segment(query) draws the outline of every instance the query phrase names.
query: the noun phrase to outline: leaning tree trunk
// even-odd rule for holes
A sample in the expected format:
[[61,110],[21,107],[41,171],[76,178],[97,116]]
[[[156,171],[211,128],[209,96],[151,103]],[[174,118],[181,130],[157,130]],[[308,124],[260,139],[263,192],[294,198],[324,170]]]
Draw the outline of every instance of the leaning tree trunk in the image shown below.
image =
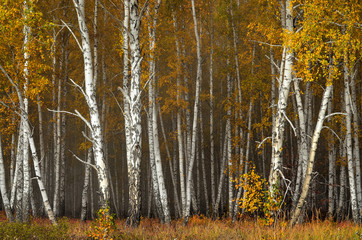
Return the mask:
[[11,83],[14,87],[16,90],[17,96],[18,96],[21,115],[21,121],[23,124],[24,129],[26,129],[30,134],[27,135],[28,139],[28,143],[30,147],[31,152],[34,166],[35,174],[38,184],[39,188],[42,198],[44,206],[49,218],[53,225],[57,225],[53,212],[51,208],[45,188],[42,180],[40,168],[39,161],[37,153],[33,136],[31,133],[31,129],[28,121],[29,121],[28,115],[26,111],[24,111],[25,107],[24,100],[22,93],[18,85],[12,80],[11,76],[7,74],[6,70],[0,65],[0,69]]
[[321,104],[321,108],[320,108],[317,122],[312,139],[312,144],[310,150],[308,161],[307,170],[303,183],[302,187],[302,191],[297,205],[293,213],[289,224],[292,226],[296,223],[297,219],[298,219],[305,202],[309,189],[310,182],[312,177],[312,173],[313,169],[315,156],[318,142],[325,118],[325,115],[330,97],[333,87],[332,83],[328,82],[324,92]]

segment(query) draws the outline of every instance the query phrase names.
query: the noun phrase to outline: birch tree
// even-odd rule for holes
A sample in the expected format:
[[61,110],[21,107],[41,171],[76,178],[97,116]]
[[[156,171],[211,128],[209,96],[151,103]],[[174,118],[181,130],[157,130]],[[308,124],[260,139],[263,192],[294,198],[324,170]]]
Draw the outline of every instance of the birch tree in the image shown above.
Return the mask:
[[[279,177],[279,171],[282,171],[282,158],[283,142],[285,127],[285,122],[287,103],[290,87],[292,80],[293,57],[293,53],[288,43],[285,43],[283,50],[283,55],[282,64],[284,65],[279,68],[284,70],[280,75],[279,82],[280,80],[278,99],[277,103],[275,121],[273,126],[272,135],[272,154],[271,169],[269,177],[270,191],[271,195],[273,195],[273,188],[277,187]],[[282,17],[280,18],[285,19],[285,23],[282,22],[282,25],[285,26],[285,32],[290,36],[293,32],[293,24],[292,13],[293,5],[291,0],[281,1],[282,6],[280,7],[285,8],[285,17],[284,15],[284,11],[281,11]]]
[[186,188],[186,213],[184,221],[184,224],[187,224],[190,216],[191,195],[192,173],[193,167],[195,159],[196,149],[197,125],[198,114],[199,100],[201,85],[201,73],[202,75],[201,63],[202,59],[201,58],[200,39],[198,27],[198,23],[196,13],[194,0],[191,0],[192,8],[192,13],[194,24],[194,29],[196,41],[197,49],[197,74],[196,81],[195,100],[194,105],[192,135],[191,152],[187,171]]
[[78,85],[84,96],[89,110],[90,119],[89,123],[87,120],[80,116],[86,123],[90,131],[91,136],[94,160],[97,173],[100,195],[99,203],[102,208],[105,208],[108,203],[110,198],[109,187],[109,183],[107,173],[107,169],[104,157],[104,151],[102,130],[96,97],[96,83],[94,82],[92,54],[88,29],[86,22],[85,4],[84,0],[73,0],[74,5],[76,10],[81,38],[81,49],[83,56],[84,64],[85,86],[85,91]]
[[[128,180],[129,182],[129,207],[128,212],[127,225],[132,226],[138,226],[140,219],[141,196],[140,191],[140,175],[141,153],[141,136],[142,132],[141,121],[141,101],[140,103],[141,93],[140,85],[141,83],[141,64],[142,60],[140,46],[140,29],[142,13],[139,8],[139,4],[138,0],[125,0],[125,13],[128,13],[127,6],[129,7],[129,45],[131,58],[130,59],[131,67],[130,84],[129,89],[119,88],[122,92],[125,98],[125,103],[128,104],[129,109],[125,109],[124,115],[127,120],[125,121],[126,139],[128,134],[127,149]],[[124,68],[124,76],[126,74]]]

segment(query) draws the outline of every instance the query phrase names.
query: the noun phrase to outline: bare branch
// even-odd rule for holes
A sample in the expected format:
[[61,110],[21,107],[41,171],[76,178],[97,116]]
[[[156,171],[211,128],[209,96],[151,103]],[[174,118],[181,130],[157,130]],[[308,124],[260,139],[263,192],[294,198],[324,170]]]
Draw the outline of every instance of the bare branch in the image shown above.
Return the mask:
[[48,111],[58,113],[65,113],[78,117],[88,126],[91,131],[92,131],[92,128],[90,124],[78,111],[79,110],[75,110],[75,113],[67,111],[62,110],[58,111],[59,110],[54,110],[47,108]]
[[253,40],[248,40],[251,42],[259,43],[260,44],[269,46],[274,47],[282,47],[282,45],[276,44],[272,44],[264,42]]
[[341,139],[336,132],[329,127],[327,126],[323,126],[322,129],[327,129],[331,131],[338,139],[341,143]]
[[88,141],[92,142],[92,145],[94,143],[92,139],[88,137],[84,131],[82,131],[82,133],[83,137],[87,139]]
[[68,151],[71,152],[76,159],[81,162],[92,167],[98,172],[98,170],[96,166],[83,160],[80,158],[70,150]]
[[258,144],[259,142],[257,149],[258,149],[263,145],[265,141],[272,138],[273,137],[268,137],[264,138],[261,142],[256,141]]
[[61,21],[67,28],[71,33],[73,36],[78,46],[83,53],[83,49],[80,43],[72,30],[68,25],[69,24],[65,23],[62,19]]
[[292,128],[295,135],[296,136],[297,136],[296,129],[288,117],[287,117],[285,112],[283,112],[283,116],[284,115],[286,119],[289,123]]
[[89,100],[88,96],[84,91],[82,87],[73,80],[70,78],[69,80],[73,83],[75,87],[77,87],[85,98],[87,103],[88,106],[89,104]]
[[342,115],[347,116],[347,113],[339,112],[335,112],[337,113],[333,113],[328,115],[324,117],[324,120],[330,117],[337,115]]

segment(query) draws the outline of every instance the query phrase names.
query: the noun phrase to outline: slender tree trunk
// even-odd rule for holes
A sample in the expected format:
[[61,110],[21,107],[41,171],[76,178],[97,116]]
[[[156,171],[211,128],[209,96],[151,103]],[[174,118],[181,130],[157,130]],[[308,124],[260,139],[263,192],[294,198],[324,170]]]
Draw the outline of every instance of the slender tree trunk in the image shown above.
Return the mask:
[[214,102],[213,71],[213,55],[214,49],[213,45],[214,37],[213,16],[213,1],[210,7],[210,26],[211,30],[210,35],[210,56],[209,77],[209,81],[210,81],[209,85],[210,91],[209,89],[210,101],[210,166],[210,170],[211,192],[211,196],[212,206],[216,205],[215,204],[215,157],[214,152],[215,154],[214,132]]
[[[285,54],[284,65],[284,71],[280,78],[279,96],[277,106],[277,112],[275,117],[275,121],[272,136],[272,153],[271,172],[269,177],[270,191],[271,196],[273,196],[273,189],[277,185],[279,177],[279,171],[282,171],[282,158],[283,140],[285,128],[285,117],[290,86],[292,81],[293,54],[287,45],[283,50]],[[291,35],[293,31],[292,4],[292,0],[286,0],[285,14],[286,20],[286,24],[285,28]],[[282,67],[279,69],[283,69]]]
[[[39,166],[39,162],[35,145],[34,140],[32,134],[27,134],[28,140],[28,144],[30,145],[30,149],[32,154],[33,161],[35,173],[38,183],[44,206],[49,218],[53,225],[57,224],[55,220],[54,215],[49,202],[48,199],[47,194],[45,190],[44,185],[42,181],[40,168]],[[25,108],[24,99],[21,91],[18,85],[16,85],[14,81],[12,79],[7,73],[4,68],[0,65],[0,69],[8,79],[15,88],[16,90],[19,101],[21,116],[21,117],[23,124],[24,129],[27,129],[27,132],[31,133],[29,123],[28,115],[26,111],[24,110]]]
[[187,224],[190,216],[191,194],[192,172],[195,159],[196,149],[197,126],[199,99],[200,92],[201,86],[201,73],[202,75],[201,63],[202,59],[201,58],[200,39],[198,29],[198,24],[197,20],[194,0],[191,0],[192,6],[192,12],[194,23],[194,28],[197,46],[197,70],[196,85],[195,96],[193,122],[192,134],[191,153],[190,157],[187,171],[186,192],[186,213],[184,221],[184,224]]
[[127,145],[128,167],[129,193],[129,207],[127,225],[132,226],[138,226],[140,219],[141,196],[140,191],[140,175],[142,130],[141,123],[141,104],[140,100],[141,94],[140,88],[141,78],[141,63],[142,61],[140,47],[140,42],[139,38],[141,21],[139,13],[139,5],[138,0],[129,0],[130,24],[130,39],[129,43],[131,56],[131,79],[129,93],[127,96],[130,108],[128,114],[126,111],[126,116],[131,120],[126,123],[127,132],[129,133],[131,142]]
[[[329,168],[328,189],[328,218],[333,221],[334,216],[335,206],[335,202],[334,198],[335,194],[334,193],[335,189],[334,189],[336,184],[335,181],[335,166],[336,168],[335,160],[336,150],[334,144],[333,136],[332,133],[329,133],[328,138],[328,150]],[[333,101],[331,100],[328,105],[328,114],[332,114],[333,105]],[[328,119],[328,122],[331,123],[331,119]]]
[[305,202],[309,189],[310,182],[312,177],[312,173],[313,169],[315,156],[318,142],[325,118],[325,115],[333,86],[332,83],[328,82],[324,92],[319,113],[317,122],[312,139],[312,143],[309,154],[307,171],[304,179],[302,187],[302,191],[297,205],[295,210],[292,215],[290,222],[291,226],[295,224],[298,218]]
[[345,120],[346,126],[346,147],[348,167],[348,177],[349,181],[350,199],[351,203],[353,220],[357,224],[359,221],[359,212],[357,200],[355,175],[354,171],[354,167],[352,143],[352,125],[351,127],[352,120],[351,105],[349,91],[349,71],[347,65],[346,59],[345,58],[344,67],[344,100],[345,110],[347,115]]
[[[164,222],[164,217],[161,200],[160,199],[160,194],[159,189],[160,191],[157,175],[156,165],[155,160],[154,141],[152,123],[153,125],[152,116],[148,116],[148,130],[149,150],[149,158],[150,164],[151,178],[152,184],[153,194],[151,194],[154,198],[154,203],[156,207],[157,212],[160,218],[161,222]],[[150,88],[149,92],[150,102],[152,101],[151,92],[151,87],[152,83],[151,82],[149,86]],[[152,111],[153,107],[151,102],[151,106],[149,108],[149,114],[152,114]]]
[[299,87],[299,83],[298,80],[294,80],[294,85],[295,95],[297,107],[299,123],[299,128],[298,130],[299,134],[298,155],[298,166],[296,184],[294,193],[293,198],[293,205],[295,206],[297,203],[299,197],[299,193],[300,185],[304,177],[302,170],[302,166],[308,161],[308,149],[307,142],[306,123],[303,105]]
[[100,193],[99,195],[100,197],[99,202],[101,207],[105,208],[110,198],[109,187],[109,183],[107,173],[107,169],[104,157],[104,151],[102,131],[100,120],[100,116],[96,100],[96,84],[94,81],[93,66],[90,41],[88,30],[85,19],[85,11],[84,0],[73,0],[77,13],[79,26],[81,34],[82,44],[82,49],[84,62],[85,84],[85,92],[87,104],[89,109],[90,117],[90,122],[93,151],[93,154],[97,171],[98,180]]
[[[55,157],[55,164],[54,169],[55,175],[54,188],[54,192],[53,207],[55,216],[57,217],[59,216],[60,190],[60,176],[61,160],[60,156],[61,146],[61,115],[60,111],[61,103],[61,99],[62,87],[61,80],[59,77],[58,81],[57,102],[57,108],[55,128],[56,131],[55,136],[56,136],[55,149],[56,154]],[[59,65],[61,65],[60,69],[62,69],[62,64]],[[61,63],[63,62],[62,60]]]
[[221,160],[220,169],[220,173],[219,182],[217,190],[217,195],[214,206],[213,207],[213,218],[216,218],[218,215],[219,209],[219,205],[221,200],[222,190],[222,185],[223,187],[225,173],[224,172],[227,165],[226,153],[227,149],[227,141],[229,132],[227,130],[225,133],[225,137],[223,146]]
[[11,210],[10,203],[8,196],[6,183],[5,179],[5,173],[3,156],[2,149],[2,145],[1,132],[0,135],[0,186],[1,196],[5,210],[7,218],[10,222],[13,222],[14,221],[14,217]]
[[[165,131],[164,126],[163,120],[160,107],[158,105],[158,109],[161,127],[164,143],[166,150],[167,158],[169,163],[171,179],[172,181],[174,195],[175,209],[175,215],[181,217],[181,209],[179,201],[178,193],[177,188],[177,179],[176,181],[177,176],[176,172],[174,168],[173,158],[171,156]],[[174,141],[174,146],[176,146],[175,142],[177,141]]]
[[[337,212],[337,221],[342,221],[343,217],[344,219],[345,200],[345,196],[346,180],[347,176],[346,175],[346,164],[345,160],[344,160],[341,162],[340,181],[340,185],[339,198]],[[346,142],[344,139],[344,141],[340,143],[340,155],[342,159],[347,159],[346,158],[346,152],[345,148]]]
[[[231,96],[232,90],[233,92],[232,86],[233,86],[231,78],[229,73],[228,72],[227,79],[227,100],[230,104],[228,107],[227,114],[226,133],[227,131],[227,157],[226,157],[228,164],[228,201],[229,199],[228,206],[228,214],[230,218],[232,217],[233,201],[233,190],[234,186],[233,186],[232,161],[232,148],[231,119],[232,109],[231,111],[231,100],[232,102]],[[229,64],[229,59],[227,59],[227,64]]]
[[360,161],[360,155],[359,134],[359,122],[358,118],[359,110],[357,106],[356,87],[355,75],[354,74],[351,78],[351,93],[352,91],[351,98],[351,104],[353,115],[353,140],[354,144],[353,153],[353,158],[355,166],[356,176],[356,183],[357,195],[359,211],[359,216],[361,220],[362,216],[362,191]]
[[[86,164],[85,167],[85,175],[82,193],[81,208],[81,215],[80,219],[84,222],[87,218],[88,200],[88,192],[90,180],[90,165]],[[87,163],[91,164],[92,154],[92,150],[93,149],[89,148],[87,154]]]
[[[248,127],[247,140],[245,156],[244,169],[244,174],[247,174],[248,172],[248,167],[250,160],[249,161],[250,151],[250,133],[252,132],[251,125],[252,118],[251,117],[253,106],[253,104],[251,100],[249,104],[248,119]],[[246,195],[247,193],[245,189],[243,192],[243,200],[247,199],[246,198]],[[245,176],[244,180],[244,184],[248,184],[246,176]],[[242,213],[246,212],[245,211],[245,208],[242,208]]]
[[[184,147],[182,135],[182,129],[181,124],[182,126],[181,117],[181,111],[180,107],[177,111],[177,120],[176,126],[177,124],[177,139],[178,143],[179,161],[180,188],[181,196],[181,217],[185,217],[186,215],[186,201],[185,180],[185,172],[184,167],[185,163],[184,152]],[[181,54],[180,45],[178,40],[176,36],[175,45],[176,43],[177,65],[177,98],[176,96],[177,105],[180,106],[182,97],[181,86],[180,73],[181,75]],[[177,15],[173,14],[173,19],[175,30],[176,32],[177,30],[177,21],[176,16]]]
[[202,113],[200,110],[200,136],[201,146],[200,144],[201,150],[201,165],[203,178],[203,182],[205,199],[206,212],[206,216],[209,216],[209,201],[208,188],[206,171],[205,166],[205,149],[204,130],[204,125]]
[[149,84],[150,116],[151,127],[148,133],[152,133],[148,137],[153,139],[149,141],[152,142],[152,146],[150,143],[150,155],[152,151],[155,159],[155,167],[157,179],[157,185],[159,194],[162,207],[162,216],[164,216],[164,223],[170,223],[171,219],[168,204],[168,199],[163,175],[160,149],[159,142],[157,114],[156,96],[156,79],[155,75],[156,73],[154,51],[155,46],[156,42],[156,31],[158,20],[158,10],[162,1],[158,0],[155,6],[153,19],[151,27],[149,24],[150,40],[150,51],[151,49],[149,66],[150,68],[150,77],[151,79]]

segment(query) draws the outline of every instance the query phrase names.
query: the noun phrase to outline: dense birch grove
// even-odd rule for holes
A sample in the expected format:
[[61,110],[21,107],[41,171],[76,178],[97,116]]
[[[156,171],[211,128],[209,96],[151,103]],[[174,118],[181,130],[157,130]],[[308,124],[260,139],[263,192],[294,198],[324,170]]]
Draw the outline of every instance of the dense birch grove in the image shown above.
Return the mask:
[[128,226],[138,226],[141,217],[158,218],[163,223],[170,223],[171,219],[182,219],[186,225],[192,215],[203,215],[213,218],[229,218],[235,221],[248,217],[265,219],[269,225],[281,218],[287,218],[291,226],[317,217],[338,221],[349,219],[360,224],[362,217],[361,146],[362,66],[361,62],[362,6],[358,0],[339,1],[325,0],[245,0],[60,0],[48,1],[26,0],[2,1],[0,5],[0,176],[1,206],[9,221],[27,222],[30,216],[48,217],[55,226],[59,217],[65,216],[85,220],[94,218],[98,210],[108,208],[119,218],[126,218]]

